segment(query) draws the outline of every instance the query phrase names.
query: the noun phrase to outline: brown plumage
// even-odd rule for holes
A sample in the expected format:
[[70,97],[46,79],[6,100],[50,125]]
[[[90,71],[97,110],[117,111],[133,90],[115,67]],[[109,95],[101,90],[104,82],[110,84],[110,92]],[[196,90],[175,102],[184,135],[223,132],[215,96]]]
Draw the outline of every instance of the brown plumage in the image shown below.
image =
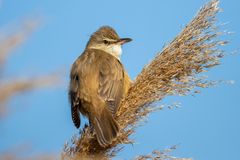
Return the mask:
[[123,66],[120,61],[121,45],[132,40],[127,38],[120,39],[116,32],[110,27],[101,27],[101,28],[92,35],[87,45],[85,50],[81,55],[74,63],[71,70],[70,80],[69,97],[71,104],[72,119],[76,127],[80,128],[80,113],[89,118],[90,125],[94,128],[99,144],[103,147],[107,147],[118,134],[119,128],[114,118],[116,112],[122,99],[130,87],[131,81]]

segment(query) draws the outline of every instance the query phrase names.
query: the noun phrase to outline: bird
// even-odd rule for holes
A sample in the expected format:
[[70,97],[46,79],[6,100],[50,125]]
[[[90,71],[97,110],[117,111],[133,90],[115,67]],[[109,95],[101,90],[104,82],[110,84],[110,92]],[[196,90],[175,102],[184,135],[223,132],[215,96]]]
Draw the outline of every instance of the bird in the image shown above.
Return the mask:
[[72,120],[76,128],[80,128],[81,121],[80,114],[88,118],[90,127],[95,131],[97,140],[101,147],[105,147],[109,146],[119,133],[119,126],[115,119],[115,115],[123,98],[125,97],[132,83],[130,78],[121,61],[122,45],[133,40],[130,38],[120,38],[115,30],[109,26],[103,26],[91,35],[83,53],[78,57],[72,65],[70,75],[70,82],[68,95],[71,107],[71,112]]

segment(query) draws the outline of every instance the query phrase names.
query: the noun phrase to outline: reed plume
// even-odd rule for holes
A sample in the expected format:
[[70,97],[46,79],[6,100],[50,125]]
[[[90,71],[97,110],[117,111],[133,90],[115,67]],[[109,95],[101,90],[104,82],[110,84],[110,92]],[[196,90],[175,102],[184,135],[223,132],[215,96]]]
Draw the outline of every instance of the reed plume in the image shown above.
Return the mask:
[[59,82],[60,76],[57,74],[42,75],[42,76],[27,78],[28,77],[22,78],[17,77],[11,78],[9,78],[3,74],[5,65],[7,62],[7,60],[12,52],[24,42],[27,40],[27,39],[37,27],[39,25],[39,21],[35,20],[28,20],[21,24],[20,25],[20,29],[11,33],[7,35],[6,35],[2,32],[0,32],[0,38],[1,36],[0,43],[0,89],[0,118],[1,118],[7,114],[8,110],[8,106],[7,108],[6,102],[14,96],[14,95],[33,90],[39,88],[47,87],[56,85],[56,82]]

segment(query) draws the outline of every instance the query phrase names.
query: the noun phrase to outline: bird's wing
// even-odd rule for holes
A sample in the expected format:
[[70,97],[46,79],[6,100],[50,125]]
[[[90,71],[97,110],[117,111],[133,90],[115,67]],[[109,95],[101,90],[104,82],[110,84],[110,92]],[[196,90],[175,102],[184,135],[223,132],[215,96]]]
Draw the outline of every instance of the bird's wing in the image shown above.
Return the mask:
[[77,74],[78,67],[77,62],[79,61],[76,61],[73,65],[71,70],[70,79],[69,94],[68,92],[69,98],[69,100],[71,104],[71,111],[72,119],[74,124],[78,129],[80,126],[80,119],[79,108],[81,107],[81,103],[78,96],[79,85],[79,81],[78,72]]
[[105,53],[106,56],[103,58],[99,66],[99,86],[98,93],[104,100],[107,104],[109,109],[112,114],[115,114],[116,111],[123,96],[124,78],[124,72],[122,64],[114,57]]

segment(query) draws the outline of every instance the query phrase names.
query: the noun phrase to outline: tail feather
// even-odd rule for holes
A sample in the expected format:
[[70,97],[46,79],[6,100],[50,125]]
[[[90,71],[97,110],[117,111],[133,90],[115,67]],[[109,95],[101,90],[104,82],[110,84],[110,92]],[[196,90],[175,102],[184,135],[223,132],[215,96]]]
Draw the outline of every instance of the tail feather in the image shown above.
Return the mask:
[[94,128],[96,132],[97,139],[99,143],[102,147],[106,147],[111,144],[114,139],[116,138],[119,131],[119,128],[117,123],[114,119],[110,112],[106,109],[104,110],[103,110],[101,114],[97,114],[99,115],[95,117],[94,118],[93,122]]
[[72,120],[76,128],[79,128],[80,126],[80,122],[81,124],[80,120],[80,116],[77,106],[72,106],[71,108]]

